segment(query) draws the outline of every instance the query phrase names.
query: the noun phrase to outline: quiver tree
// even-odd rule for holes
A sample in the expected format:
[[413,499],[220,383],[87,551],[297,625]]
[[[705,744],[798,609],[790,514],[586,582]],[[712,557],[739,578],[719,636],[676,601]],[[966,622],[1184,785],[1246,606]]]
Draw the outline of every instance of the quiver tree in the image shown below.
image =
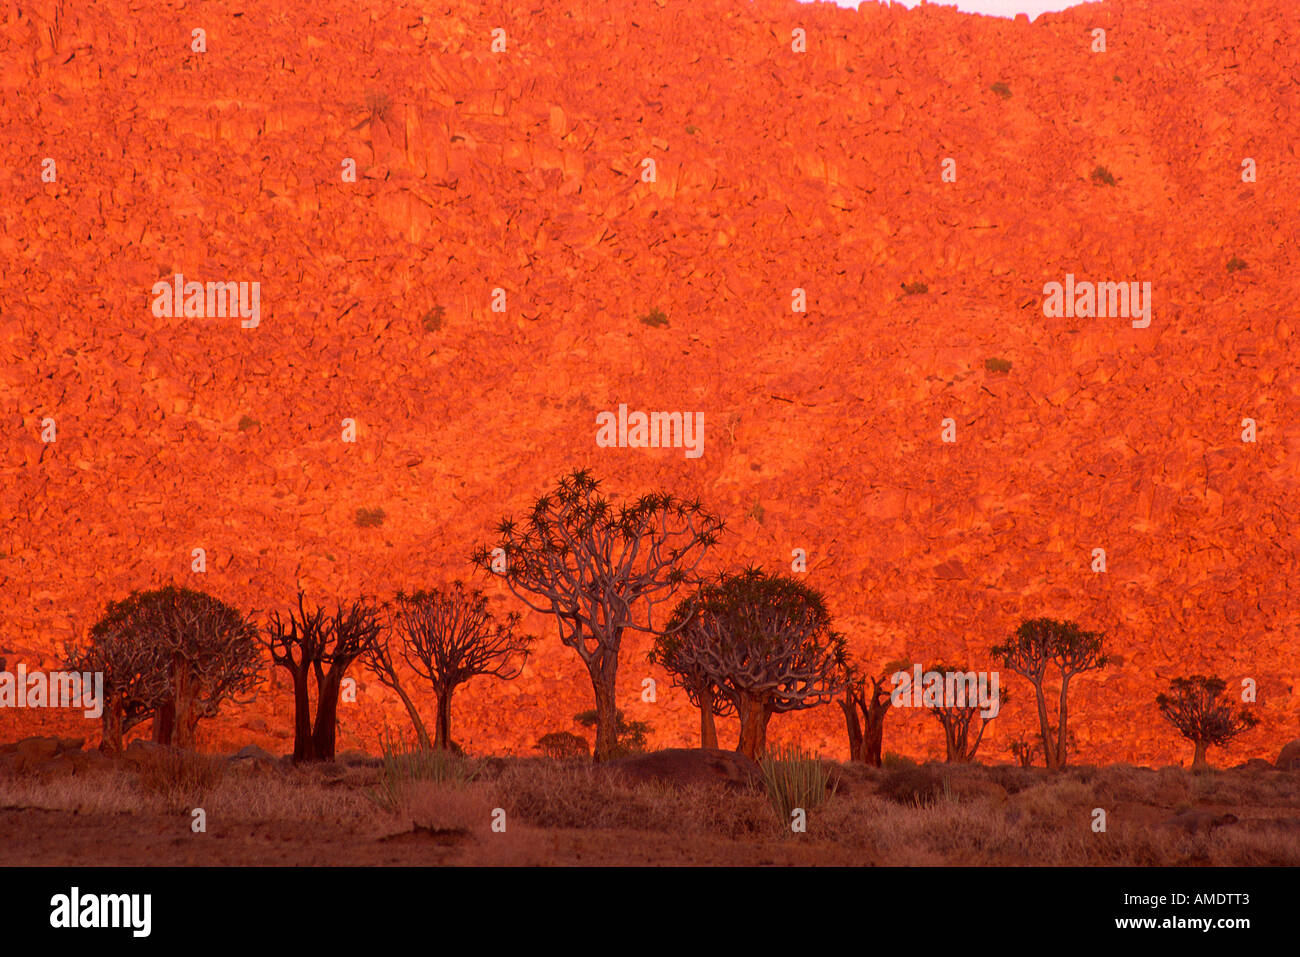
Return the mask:
[[902,659],[886,663],[882,674],[870,674],[846,659],[842,670],[843,692],[838,704],[844,713],[849,741],[850,760],[862,762],[875,767],[882,766],[883,725],[892,702],[892,689],[888,686],[892,675],[909,666]]
[[[273,663],[289,670],[293,681],[295,708],[294,763],[334,759],[336,744],[337,711],[343,677],[353,662],[368,652],[378,639],[381,629],[378,609],[364,599],[337,605],[333,614],[328,614],[323,607],[310,610],[306,607],[304,594],[299,591],[296,611],[291,610],[286,620],[276,611],[270,616],[265,633]],[[308,678],[315,676],[317,710],[314,725],[311,715]]]
[[843,690],[843,672],[846,653],[844,637],[830,629],[831,620],[822,595],[815,589],[787,575],[771,575],[753,566],[738,574],[723,574],[675,610],[673,618],[685,620],[671,656],[665,656],[682,667],[701,672],[735,708],[741,723],[738,751],[755,760],[766,751],[766,728],[772,714],[809,708],[830,701]]
[[586,470],[578,470],[560,480],[555,491],[540,497],[522,523],[507,518],[497,526],[498,540],[496,547],[481,547],[472,554],[472,563],[501,576],[512,593],[533,610],[555,616],[562,643],[574,649],[585,664],[593,686],[597,715],[595,760],[604,761],[618,753],[615,692],[619,653],[624,635],[629,630],[653,633],[653,609],[685,584],[693,583],[698,565],[723,530],[723,522],[694,501],[681,500],[666,493],[647,494],[628,504],[616,505],[600,493],[600,483]]
[[1007,693],[995,687],[992,699],[986,702],[980,700],[978,673],[936,663],[926,670],[927,675],[932,673],[944,676],[944,688],[935,703],[925,703],[926,708],[942,727],[945,735],[946,758],[947,762],[968,763],[973,761],[987,726],[998,714],[1002,705],[1010,699]]
[[[398,595],[391,605],[392,630],[401,640],[403,656],[414,672],[431,683],[438,703],[433,748],[451,751],[451,699],[456,688],[478,675],[486,675],[507,681],[517,676],[536,636],[517,634],[521,615],[512,612],[498,621],[489,609],[487,596],[457,581],[447,588]],[[387,648],[387,639],[373,644],[364,661],[383,683],[397,691],[415,718],[422,745],[427,746],[428,736],[409,698],[402,691]]]
[[735,705],[731,698],[720,693],[710,670],[703,666],[704,655],[691,644],[707,640],[699,630],[682,631],[691,616],[694,607],[691,601],[683,601],[675,609],[663,632],[657,635],[648,657],[650,663],[661,667],[670,673],[672,683],[684,690],[689,700],[700,712],[700,749],[718,749],[715,716],[727,717],[737,715]]
[[103,673],[102,728],[100,749],[104,754],[115,755],[122,753],[125,734],[141,723],[154,717],[157,710],[167,699],[169,688],[166,660],[160,648],[150,642],[141,634],[117,630],[101,632],[85,644],[68,648],[67,655],[68,667],[78,672]]
[[147,717],[153,717],[153,738],[156,743],[193,749],[199,720],[217,715],[221,703],[253,688],[260,680],[256,625],[235,608],[202,592],[170,585],[160,589],[133,593],[122,601],[110,603],[103,617],[91,629],[87,647],[73,653],[78,670],[103,671],[105,692],[103,750],[110,753],[120,752],[124,733]]
[[[1068,757],[1067,695],[1070,681],[1074,675],[1104,667],[1111,660],[1103,652],[1103,634],[1083,630],[1076,622],[1041,618],[1024,620],[1008,641],[993,648],[992,653],[1008,669],[1026,678],[1034,688],[1045,762],[1049,769],[1065,768]],[[1054,666],[1059,675],[1058,721],[1054,728],[1050,723],[1044,686],[1049,665]]]
[[1258,725],[1258,719],[1248,711],[1234,707],[1230,700],[1223,698],[1227,683],[1219,677],[1196,676],[1175,678],[1170,681],[1170,693],[1157,695],[1156,702],[1161,713],[1183,736],[1195,744],[1192,767],[1207,767],[1206,752],[1209,746],[1226,747],[1234,737]]

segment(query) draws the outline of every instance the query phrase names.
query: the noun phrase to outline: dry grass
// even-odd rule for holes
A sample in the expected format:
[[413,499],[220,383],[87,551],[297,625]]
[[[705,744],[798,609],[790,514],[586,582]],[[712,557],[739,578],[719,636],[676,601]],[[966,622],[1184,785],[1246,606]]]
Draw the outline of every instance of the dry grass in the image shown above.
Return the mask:
[[202,807],[225,773],[226,761],[221,758],[170,748],[160,748],[146,754],[139,760],[138,769],[139,782],[145,792],[158,798],[167,814],[187,814],[197,807]]
[[[558,762],[541,758],[485,760],[471,774],[369,765],[323,764],[292,769],[229,764],[224,759],[162,752],[135,770],[125,765],[75,774],[0,777],[0,808],[10,813],[65,812],[70,829],[92,815],[130,815],[131,826],[113,825],[130,842],[133,827],[165,827],[167,816],[202,805],[211,820],[247,833],[280,825],[324,846],[342,835],[415,854],[427,846],[471,864],[619,863],[656,847],[656,862],[690,863],[706,848],[710,863],[753,859],[753,847],[764,846],[763,862],[908,865],[1300,865],[1300,773],[1271,771],[1191,772],[1175,768],[1072,768],[1056,775],[1035,768],[932,765],[877,770],[860,766],[831,767],[834,791],[820,777],[812,784],[832,794],[808,820],[808,833],[792,835],[764,787],[739,792],[712,786],[628,785],[584,761]],[[1236,815],[1235,824],[1188,828],[1177,825],[1179,812]],[[508,837],[490,827],[496,808],[505,810]],[[392,799],[381,808],[372,798],[388,777]],[[1095,808],[1107,811],[1106,832],[1092,830]],[[794,783],[802,787],[813,778],[801,772]]]

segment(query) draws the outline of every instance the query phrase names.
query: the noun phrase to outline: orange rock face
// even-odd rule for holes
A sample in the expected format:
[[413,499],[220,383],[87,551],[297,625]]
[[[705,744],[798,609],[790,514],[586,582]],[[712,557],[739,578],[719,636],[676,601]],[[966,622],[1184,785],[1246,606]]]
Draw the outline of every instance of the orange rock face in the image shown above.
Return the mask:
[[[572,467],[591,467],[619,496],[659,488],[700,499],[730,521],[712,566],[788,568],[797,548],[862,660],[947,660],[990,669],[989,649],[1026,616],[1068,617],[1106,633],[1119,662],[1072,685],[1072,722],[1081,761],[1180,762],[1191,750],[1158,717],[1153,698],[1171,676],[1204,672],[1257,681],[1259,726],[1216,760],[1269,756],[1297,733],[1300,387],[1295,372],[1298,6],[1289,0],[1197,6],[1166,0],[1089,4],[1030,23],[865,3],[857,10],[770,0],[551,0],[489,8],[465,2],[148,5],[46,1],[0,5],[0,152],[8,179],[0,223],[0,489],[0,651],[10,666],[55,667],[61,646],[126,592],[175,580],[255,610],[286,609],[300,585],[315,599],[385,593],[472,574],[467,554]],[[477,751],[523,753],[592,703],[586,673],[547,620],[526,619],[546,640],[518,681],[475,680],[456,697],[454,736]],[[698,720],[684,697],[644,661],[649,642],[637,635],[623,649],[618,696],[659,747],[695,744]],[[596,415],[619,407],[703,414],[704,452],[596,446]],[[207,724],[209,745],[287,748],[292,706],[280,675],[254,700]],[[1044,286],[1077,280],[1152,284],[1150,326],[1120,316],[1046,315]],[[176,273],[195,283],[259,283],[257,319],[157,305]],[[407,725],[396,698],[360,672],[358,702],[342,706],[341,746],[376,747],[381,728]],[[774,719],[770,736],[846,756],[842,716],[834,706]],[[990,729],[981,756],[1008,761],[1007,741],[1035,723],[1027,686],[1004,675],[1016,697]],[[0,735],[91,732],[75,711],[2,711]],[[886,751],[941,754],[935,722],[901,711],[886,724]],[[504,611],[520,606],[493,581],[482,581]],[[658,679],[657,702],[641,701],[643,678]]]

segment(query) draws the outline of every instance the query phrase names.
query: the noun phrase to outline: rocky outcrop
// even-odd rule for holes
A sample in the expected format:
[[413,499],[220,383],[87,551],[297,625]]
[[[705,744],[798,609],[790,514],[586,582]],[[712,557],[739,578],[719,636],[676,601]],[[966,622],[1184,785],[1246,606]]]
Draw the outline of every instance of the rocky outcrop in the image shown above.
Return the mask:
[[[0,207],[0,610],[7,660],[51,658],[118,597],[168,580],[194,584],[246,609],[285,610],[301,585],[315,599],[394,592],[464,575],[467,554],[571,467],[589,465],[621,496],[661,488],[699,499],[729,520],[717,565],[785,567],[799,547],[857,657],[876,665],[900,656],[990,667],[988,650],[1026,616],[1072,617],[1102,632],[1123,662],[1071,685],[1071,722],[1083,761],[1169,763],[1187,752],[1153,707],[1167,677],[1196,668],[1257,680],[1260,726],[1233,743],[1233,760],[1273,755],[1300,713],[1294,590],[1300,546],[1300,393],[1293,370],[1298,300],[1294,78],[1300,70],[1300,7],[1290,0],[1115,0],[1017,21],[869,2],[852,9],[782,0],[537,0],[522,19],[478,3],[318,2],[258,18],[217,0],[180,23],[113,0],[91,3],[5,3],[0,22],[0,160],[6,200]],[[546,636],[520,679],[476,683],[456,694],[456,728],[471,752],[523,753],[593,704],[584,670],[544,616],[527,615],[523,627]],[[698,714],[628,636],[617,691],[629,720],[649,722],[656,746],[697,742]],[[595,415],[619,407],[702,412],[705,451],[595,447]],[[1079,280],[1152,283],[1152,321],[1044,315],[1045,284]],[[215,742],[286,750],[293,709],[282,673],[253,702],[202,726]],[[153,309],[155,282],[260,283],[259,321]],[[340,710],[340,748],[376,748],[384,727],[406,727],[402,703],[373,682]],[[775,718],[773,731],[845,758],[843,720],[831,707]],[[1020,695],[993,724],[980,752],[994,760],[1036,724],[1027,687],[1006,675]],[[79,711],[6,711],[18,734],[95,735]],[[936,723],[889,719],[885,749],[915,756],[943,754]],[[638,698],[646,676],[662,689],[653,705]],[[1107,30],[1108,51],[1093,52],[1093,28]]]

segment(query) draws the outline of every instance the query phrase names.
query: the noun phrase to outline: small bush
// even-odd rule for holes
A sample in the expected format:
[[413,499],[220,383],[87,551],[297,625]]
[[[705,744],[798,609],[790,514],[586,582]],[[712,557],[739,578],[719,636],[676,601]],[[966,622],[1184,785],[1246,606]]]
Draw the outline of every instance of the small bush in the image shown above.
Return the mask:
[[242,432],[256,427],[260,425],[258,421],[247,415],[243,415],[239,421],[238,426],[238,430]]
[[384,732],[382,746],[382,754],[378,787],[365,792],[366,798],[381,809],[396,813],[408,805],[412,787],[418,782],[427,782],[446,787],[462,787],[472,782],[482,773],[483,764],[452,752],[421,748],[418,744],[397,739]]
[[1012,96],[1012,92],[1005,81],[998,81],[991,86],[990,90],[1004,99],[1008,99]]
[[[626,720],[624,713],[620,709],[616,711],[616,743],[615,757],[644,753],[647,747],[646,735],[652,731],[651,726],[644,722]],[[585,727],[595,728],[597,724],[597,713],[594,709],[575,714],[575,721]]]
[[1095,184],[1111,186],[1115,186],[1116,182],[1113,176],[1105,166],[1098,165],[1091,174],[1091,179]]
[[809,754],[796,745],[788,745],[770,752],[760,762],[769,800],[783,827],[789,827],[792,811],[798,807],[809,813],[833,796],[838,787],[831,781],[828,770],[819,757]]
[[1012,361],[1000,358],[987,358],[984,363],[986,371],[995,374],[1005,374],[1009,372],[1012,367]]
[[1233,272],[1243,270],[1247,268],[1247,263],[1243,260],[1234,255],[1227,263],[1226,267],[1228,272]]
[[422,324],[424,331],[432,333],[441,330],[445,316],[445,308],[440,305],[435,305],[422,317]]
[[378,507],[373,509],[358,508],[356,514],[356,525],[360,527],[377,527],[383,524],[386,516],[383,509]]
[[878,788],[879,794],[886,799],[897,804],[924,808],[931,806],[950,793],[947,783],[941,776],[929,768],[921,767],[909,767],[893,771]]
[[925,282],[902,283],[902,289],[906,295],[916,295],[928,293],[928,286]]
[[886,752],[882,758],[882,767],[888,770],[916,767],[917,765],[915,761],[905,756],[892,752]]
[[548,757],[554,760],[563,760],[590,757],[590,747],[588,741],[581,736],[567,731],[560,731],[546,734],[539,739],[535,747]]
[[699,132],[699,128],[692,124],[688,124],[685,128],[686,133],[689,135],[695,135]]
[[668,327],[670,324],[668,318],[664,312],[656,308],[640,318],[640,322],[645,325],[656,328],[663,327]]
[[146,791],[161,798],[167,812],[173,814],[188,814],[203,805],[209,795],[220,782],[224,774],[225,764],[222,759],[174,748],[159,748],[150,752],[141,762],[138,769],[140,783]]
[[1032,738],[1021,735],[1011,741],[1009,750],[1022,768],[1031,767],[1038,749],[1038,744]]

